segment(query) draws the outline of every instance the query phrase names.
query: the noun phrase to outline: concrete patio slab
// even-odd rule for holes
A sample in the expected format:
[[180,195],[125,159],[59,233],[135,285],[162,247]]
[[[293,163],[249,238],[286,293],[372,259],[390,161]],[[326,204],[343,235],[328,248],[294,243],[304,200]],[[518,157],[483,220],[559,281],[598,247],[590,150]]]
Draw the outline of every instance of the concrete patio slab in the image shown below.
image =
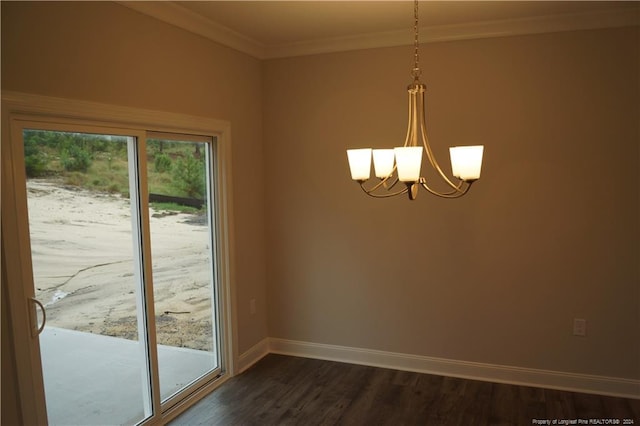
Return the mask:
[[[66,426],[111,425],[134,424],[144,419],[143,389],[146,365],[142,345],[137,341],[47,326],[40,336],[41,353],[49,424]],[[159,372],[162,400],[217,366],[218,362],[214,353],[186,348],[180,348],[158,345]]]

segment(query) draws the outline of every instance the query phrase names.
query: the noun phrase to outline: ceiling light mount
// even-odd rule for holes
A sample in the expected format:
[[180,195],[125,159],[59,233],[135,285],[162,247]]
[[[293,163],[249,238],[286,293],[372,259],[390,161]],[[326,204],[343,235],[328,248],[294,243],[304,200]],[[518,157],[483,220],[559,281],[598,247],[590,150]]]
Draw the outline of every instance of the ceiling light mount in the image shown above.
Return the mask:
[[[414,80],[408,87],[408,122],[406,138],[403,146],[390,149],[348,149],[347,153],[352,179],[358,182],[366,194],[378,198],[385,198],[407,193],[410,200],[415,200],[420,186],[435,196],[446,198],[457,198],[466,194],[472,185],[480,176],[484,146],[463,146],[450,148],[450,156],[453,176],[458,179],[450,179],[442,170],[433,153],[427,136],[425,120],[425,99],[426,85],[420,82],[421,71],[419,63],[418,0],[414,0],[414,66],[411,73]],[[444,191],[439,191],[431,187],[425,178],[420,176],[423,151],[432,168],[448,188]],[[379,181],[370,187],[364,186],[370,177],[372,157],[375,174]],[[399,182],[404,183],[404,188],[394,189]]]

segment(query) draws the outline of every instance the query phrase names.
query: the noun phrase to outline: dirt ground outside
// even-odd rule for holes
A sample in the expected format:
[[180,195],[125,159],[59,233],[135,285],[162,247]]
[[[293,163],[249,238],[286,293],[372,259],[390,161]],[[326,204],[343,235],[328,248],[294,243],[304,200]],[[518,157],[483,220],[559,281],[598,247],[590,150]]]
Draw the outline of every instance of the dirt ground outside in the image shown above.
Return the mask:
[[[137,262],[134,256],[134,244],[129,200],[118,195],[98,193],[64,185],[59,182],[32,178],[27,184],[32,257],[36,296],[45,306],[47,314],[47,325],[134,340],[138,340],[138,306]],[[211,351],[213,347],[212,329],[210,248],[206,215],[156,211],[152,209],[150,215],[153,279],[157,340],[159,344]]]

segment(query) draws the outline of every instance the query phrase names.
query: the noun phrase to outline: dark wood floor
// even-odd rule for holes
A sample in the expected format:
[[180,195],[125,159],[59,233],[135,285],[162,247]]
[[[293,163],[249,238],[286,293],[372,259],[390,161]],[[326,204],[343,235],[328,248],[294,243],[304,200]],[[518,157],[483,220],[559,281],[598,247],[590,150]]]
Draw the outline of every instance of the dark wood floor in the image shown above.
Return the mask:
[[577,421],[584,420],[590,424],[626,424],[640,425],[640,400],[609,397],[445,377],[348,364],[270,354],[244,373],[230,380],[173,421],[171,425],[452,425],[533,425],[535,420]]

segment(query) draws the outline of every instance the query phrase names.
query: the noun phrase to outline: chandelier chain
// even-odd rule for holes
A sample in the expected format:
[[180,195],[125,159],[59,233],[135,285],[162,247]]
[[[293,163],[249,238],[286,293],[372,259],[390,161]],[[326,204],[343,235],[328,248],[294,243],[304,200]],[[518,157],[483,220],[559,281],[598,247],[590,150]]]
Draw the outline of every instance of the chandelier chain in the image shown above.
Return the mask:
[[418,14],[418,0],[415,0],[414,3],[414,60],[414,67],[412,71],[412,75],[414,78],[415,82],[418,82],[421,74],[421,71],[419,67],[419,37]]

